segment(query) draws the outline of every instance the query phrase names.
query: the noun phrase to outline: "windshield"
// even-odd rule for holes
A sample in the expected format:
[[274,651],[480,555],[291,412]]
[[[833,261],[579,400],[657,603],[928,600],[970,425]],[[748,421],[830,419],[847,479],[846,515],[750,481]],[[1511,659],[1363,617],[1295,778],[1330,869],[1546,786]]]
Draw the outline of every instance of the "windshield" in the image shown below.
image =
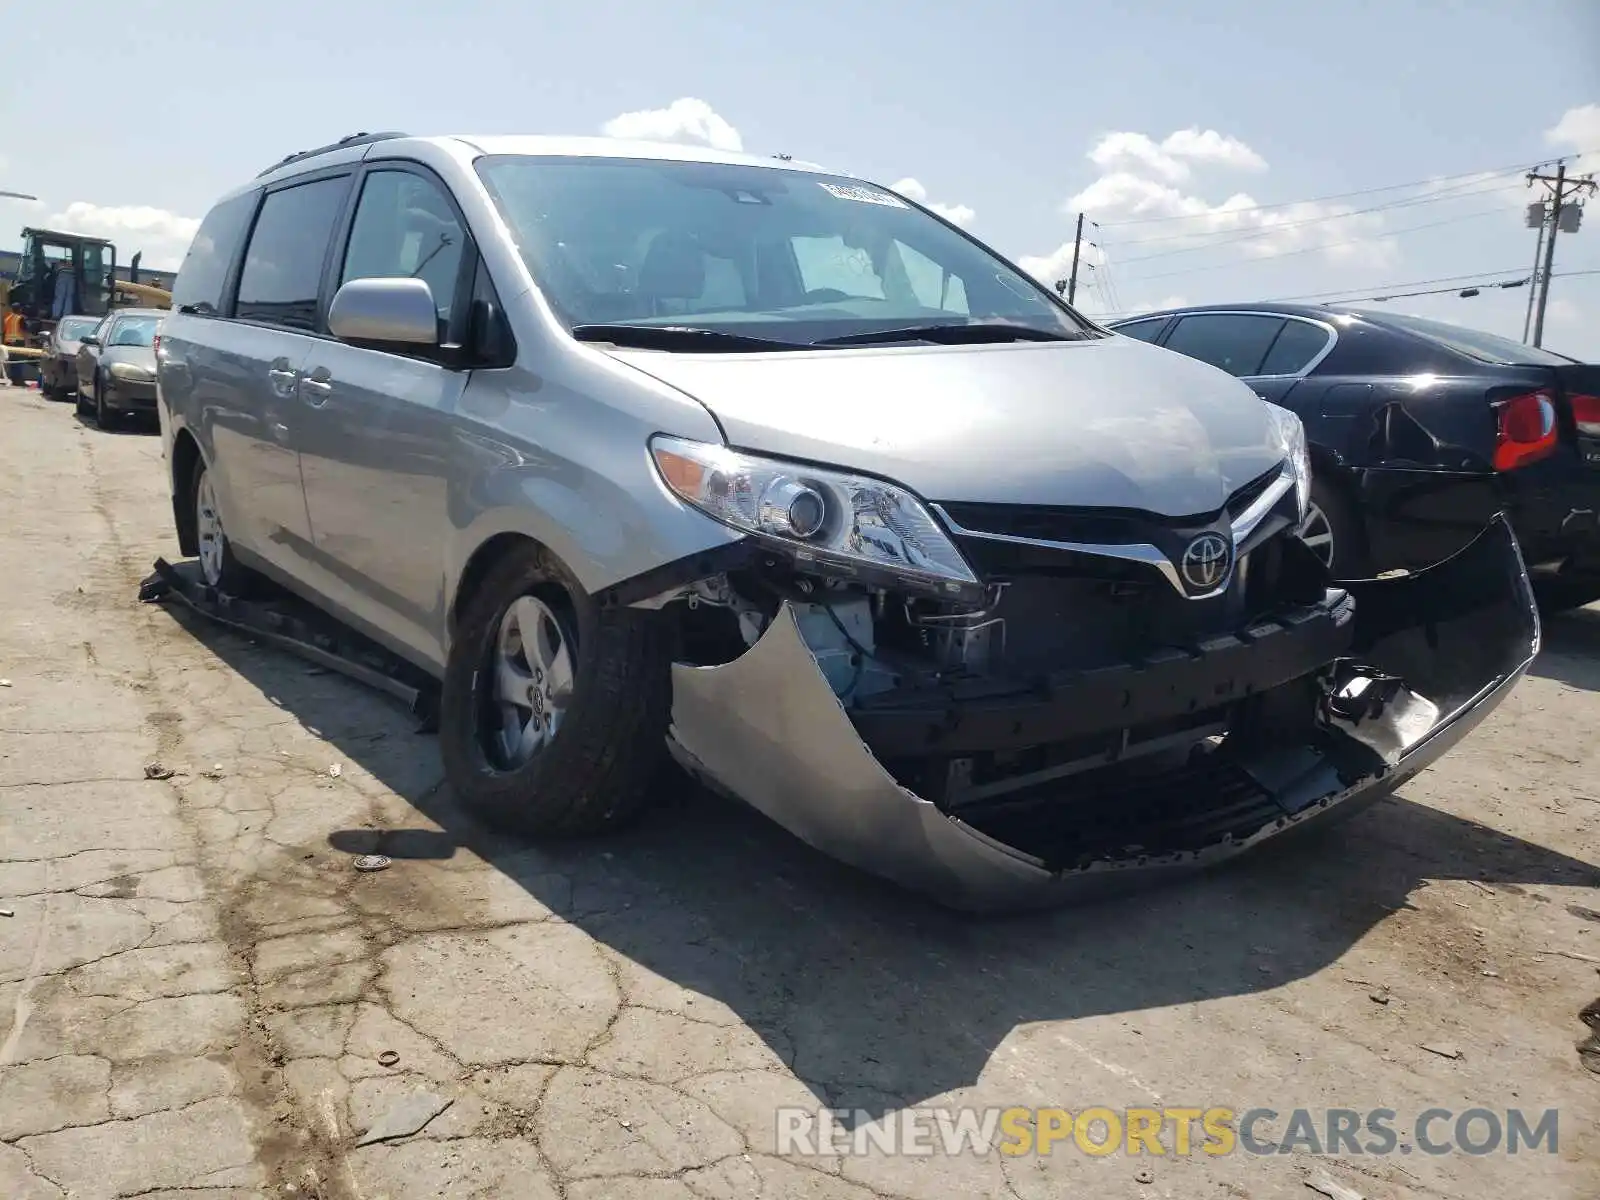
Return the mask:
[[924,325],[1012,323],[1067,338],[1098,336],[1041,287],[967,237],[881,188],[860,181],[788,169],[682,161],[550,156],[490,156],[476,164],[542,290],[566,325],[684,326],[796,343]]
[[100,318],[90,317],[68,317],[63,319],[58,323],[55,336],[58,341],[77,341],[89,333],[98,325]]
[[127,317],[117,321],[109,336],[108,346],[151,347],[160,321],[160,317],[151,316],[147,317]]
[[1566,356],[1479,331],[1409,315],[1363,312],[1365,317],[1415,334],[1481,362],[1504,365],[1564,366],[1578,361]]

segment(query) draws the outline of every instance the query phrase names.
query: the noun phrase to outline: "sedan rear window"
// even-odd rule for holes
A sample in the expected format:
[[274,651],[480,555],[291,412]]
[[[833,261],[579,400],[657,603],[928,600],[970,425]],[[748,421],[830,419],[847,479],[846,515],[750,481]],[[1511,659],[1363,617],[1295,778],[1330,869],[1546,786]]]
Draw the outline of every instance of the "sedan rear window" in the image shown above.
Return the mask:
[[101,318],[95,317],[66,317],[59,322],[56,328],[55,337],[57,341],[76,341],[88,334],[99,324]]
[[1499,365],[1564,366],[1579,360],[1480,331],[1409,315],[1363,311],[1360,315],[1376,324],[1403,330],[1479,362]]

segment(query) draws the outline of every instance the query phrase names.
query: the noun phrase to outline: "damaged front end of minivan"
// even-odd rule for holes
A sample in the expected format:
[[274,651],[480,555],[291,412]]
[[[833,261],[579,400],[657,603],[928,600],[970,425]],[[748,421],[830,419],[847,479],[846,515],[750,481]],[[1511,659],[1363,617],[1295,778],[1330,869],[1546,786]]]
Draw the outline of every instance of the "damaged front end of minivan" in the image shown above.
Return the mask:
[[[1286,465],[1238,489],[1221,512],[1175,522],[1120,510],[900,502],[891,487],[817,471],[722,489],[761,528],[763,504],[815,540],[752,536],[602,599],[674,612],[683,642],[673,673],[672,752],[695,776],[743,800],[821,851],[962,910],[993,911],[1040,906],[1145,882],[1226,858],[1303,824],[1380,799],[1446,752],[1505,697],[1538,652],[1539,619],[1516,538],[1500,516],[1453,558],[1411,575],[1337,582],[1296,534],[1295,475]],[[703,503],[715,472],[668,447],[655,454],[670,487]],[[901,555],[898,566],[863,566],[858,550],[875,542]],[[849,529],[825,530],[841,509]],[[948,545],[962,570],[937,559]]]

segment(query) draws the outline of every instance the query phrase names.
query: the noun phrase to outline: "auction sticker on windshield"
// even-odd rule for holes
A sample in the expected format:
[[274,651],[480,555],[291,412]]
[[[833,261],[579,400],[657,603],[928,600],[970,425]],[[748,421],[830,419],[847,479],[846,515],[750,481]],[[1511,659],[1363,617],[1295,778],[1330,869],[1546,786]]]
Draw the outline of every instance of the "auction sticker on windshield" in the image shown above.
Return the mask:
[[905,208],[909,207],[904,201],[889,193],[871,188],[838,184],[827,182],[819,182],[819,186],[837,198],[892,207]]

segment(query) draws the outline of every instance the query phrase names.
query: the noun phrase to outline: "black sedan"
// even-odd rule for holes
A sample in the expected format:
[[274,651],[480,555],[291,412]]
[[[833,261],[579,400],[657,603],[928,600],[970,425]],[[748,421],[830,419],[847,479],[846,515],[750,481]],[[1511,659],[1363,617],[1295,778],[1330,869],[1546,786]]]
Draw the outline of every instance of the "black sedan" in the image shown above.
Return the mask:
[[1313,460],[1312,508],[1303,535],[1342,579],[1430,565],[1459,550],[1497,510],[1507,512],[1548,606],[1562,608],[1600,599],[1600,366],[1454,325],[1393,313],[1337,307],[1254,303],[1198,307],[1152,313],[1111,323],[1113,330],[1213,364],[1250,384],[1265,399],[1295,411],[1304,422]]
[[65,400],[77,391],[76,359],[82,337],[91,334],[102,318],[94,316],[69,315],[61,318],[42,344],[44,355],[39,364],[41,391],[47,398]]
[[139,412],[154,414],[156,403],[156,377],[155,338],[165,314],[165,310],[132,308],[112,311],[93,332],[82,338],[76,361],[78,389],[77,407],[80,414],[93,414],[100,428],[110,428],[124,413]]

